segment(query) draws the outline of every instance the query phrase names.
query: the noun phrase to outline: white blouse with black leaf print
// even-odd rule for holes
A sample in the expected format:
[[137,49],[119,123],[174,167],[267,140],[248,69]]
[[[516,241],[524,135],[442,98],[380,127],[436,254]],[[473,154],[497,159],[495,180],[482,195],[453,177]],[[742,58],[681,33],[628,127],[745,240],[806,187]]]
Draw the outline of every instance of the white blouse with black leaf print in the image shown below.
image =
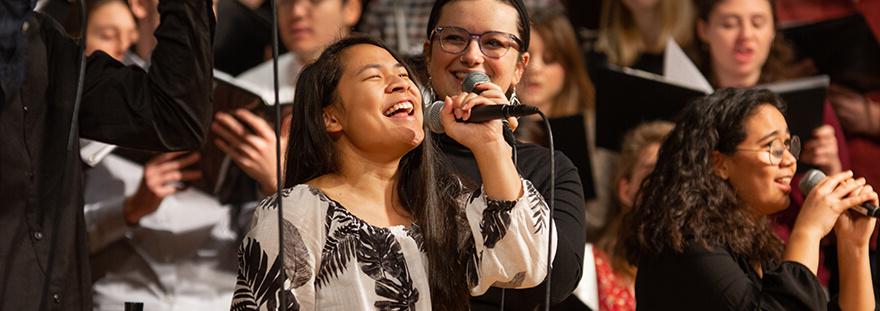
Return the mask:
[[[420,225],[383,227],[373,226],[351,214],[340,204],[329,198],[317,188],[306,185],[298,185],[282,192],[284,211],[282,222],[285,254],[278,257],[278,220],[274,196],[264,200],[255,212],[251,227],[239,250],[239,272],[231,310],[431,310],[431,299]],[[556,233],[545,201],[529,181],[523,180],[524,195],[515,201],[497,201],[489,199],[479,191],[466,200],[466,216],[475,242],[467,277],[471,295],[481,295],[491,287],[526,288],[540,284],[546,276],[548,247],[553,246],[551,254],[555,253]],[[279,308],[281,294],[286,297],[287,307]],[[554,230],[549,236],[547,229]],[[548,242],[551,235],[554,243]]]

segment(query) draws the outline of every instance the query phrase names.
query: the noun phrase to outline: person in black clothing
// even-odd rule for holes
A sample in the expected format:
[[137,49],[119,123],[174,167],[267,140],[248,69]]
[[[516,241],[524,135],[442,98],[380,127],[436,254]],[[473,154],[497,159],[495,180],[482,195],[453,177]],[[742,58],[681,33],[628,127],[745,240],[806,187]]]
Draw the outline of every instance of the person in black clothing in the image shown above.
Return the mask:
[[[34,3],[22,6],[4,1],[0,6],[17,10],[0,12],[0,32],[3,43],[18,42],[17,46],[2,45],[1,73],[8,73],[7,68],[20,68],[19,72],[3,76],[0,100],[0,181],[0,198],[4,203],[0,213],[0,278],[0,310],[91,310],[91,285],[82,202],[82,171],[78,140],[68,148],[77,82],[80,48],[53,19],[32,11]],[[209,0],[165,0],[158,5],[163,20],[155,35],[159,42],[152,59],[152,68],[149,74],[137,68],[124,66],[102,51],[88,56],[78,127],[73,128],[76,136],[139,149],[170,150],[197,149],[204,140],[211,114],[212,38],[215,23]],[[25,52],[17,59],[6,58],[8,49]],[[10,41],[6,36],[11,28],[21,40]]]
[[[508,94],[515,94],[514,87],[519,81],[529,58],[528,50],[530,37],[529,18],[522,2],[518,0],[500,1],[490,0],[468,1],[436,1],[430,14],[424,51],[431,86],[437,99],[460,95],[462,79],[467,72],[478,71],[486,73],[491,80],[476,87],[480,94],[469,94],[465,102],[470,103],[486,98],[498,104],[509,104]],[[568,158],[558,152],[552,156],[556,159],[556,172],[549,171],[550,154],[547,148],[532,144],[516,143],[517,166],[521,175],[532,182],[549,202],[551,173],[556,176],[554,218],[559,238],[551,275],[551,304],[557,303],[568,297],[580,280],[585,240],[583,191],[576,168]],[[546,282],[531,289],[506,290],[506,295],[500,288],[492,288],[485,295],[471,298],[471,310],[497,310],[503,299],[505,310],[532,310],[543,304]],[[439,147],[455,171],[470,184],[479,185],[481,181],[473,153],[445,135],[435,134]],[[468,118],[469,114],[457,109],[453,113],[460,118]],[[516,126],[516,119],[509,119],[510,125]]]
[[[627,260],[638,267],[635,284],[637,305],[644,310],[822,310],[826,309],[873,310],[875,305],[870,274],[868,245],[876,220],[846,210],[865,201],[878,202],[877,194],[862,178],[854,179],[851,171],[835,174],[821,180],[809,194],[799,213],[790,238],[785,248],[770,228],[769,215],[788,207],[792,181],[801,144],[790,132],[782,113],[784,107],[780,99],[769,90],[723,89],[685,108],[672,132],[660,149],[656,169],[646,180],[632,212],[626,217],[624,238]],[[829,302],[816,276],[820,239],[834,229],[836,235],[841,269],[841,295]]]

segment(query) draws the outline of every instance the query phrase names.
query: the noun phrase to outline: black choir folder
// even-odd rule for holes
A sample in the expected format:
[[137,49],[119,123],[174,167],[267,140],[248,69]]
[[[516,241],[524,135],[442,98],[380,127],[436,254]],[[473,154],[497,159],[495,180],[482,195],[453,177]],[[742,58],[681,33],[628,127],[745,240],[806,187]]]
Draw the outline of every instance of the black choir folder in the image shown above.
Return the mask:
[[[644,122],[658,120],[674,121],[681,110],[693,101],[707,95],[706,90],[699,87],[669,80],[659,75],[624,67],[610,66],[597,68],[594,81],[596,88],[596,99],[597,146],[619,152],[624,134]],[[815,76],[806,78],[761,85],[755,87],[771,90],[781,97],[788,107],[785,114],[791,132],[806,140],[812,137],[812,130],[822,125],[825,94],[829,81],[828,76]]]
[[656,74],[624,67],[609,65],[596,67],[593,79],[596,90],[596,142],[597,146],[616,151],[620,150],[623,136],[630,130],[647,121],[662,120],[673,121],[676,116],[690,101],[705,96],[705,92],[688,86],[670,81]]
[[880,90],[880,44],[865,19],[860,13],[846,17],[807,24],[787,26],[782,29],[783,36],[791,42],[800,56],[811,58],[820,73],[829,75],[832,81],[861,92]]
[[[224,153],[213,142],[216,136],[213,132],[209,132],[206,142],[199,151],[201,155],[200,161],[196,165],[202,172],[202,178],[190,185],[202,191],[215,197],[223,204],[239,204],[257,200],[257,184]],[[271,126],[275,120],[274,107],[266,103],[275,101],[258,95],[262,92],[245,82],[235,80],[230,76],[215,70],[213,84],[214,112],[232,112],[237,109],[247,109],[264,118]],[[119,147],[114,153],[138,163],[143,164],[159,153],[123,148]],[[285,114],[293,107],[288,103],[282,103],[282,108]]]
[[581,181],[584,198],[588,200],[596,197],[590,156],[587,145],[586,128],[583,115],[579,114],[576,115],[547,119],[554,133],[554,148],[568,157],[576,167]]

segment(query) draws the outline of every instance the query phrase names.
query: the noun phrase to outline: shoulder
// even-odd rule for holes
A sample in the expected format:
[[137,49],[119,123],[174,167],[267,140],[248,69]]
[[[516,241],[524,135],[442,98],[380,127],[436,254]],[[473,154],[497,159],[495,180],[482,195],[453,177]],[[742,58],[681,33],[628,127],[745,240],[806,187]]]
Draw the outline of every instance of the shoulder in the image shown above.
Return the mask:
[[[519,143],[517,146],[518,166],[522,173],[524,178],[531,180],[535,185],[540,184],[542,180],[548,180],[550,176],[548,169],[550,165],[550,152],[548,148],[536,144],[528,143]],[[557,181],[571,179],[579,179],[577,173],[577,169],[571,160],[564,154],[557,150],[552,154],[555,161],[555,169]]]
[[62,25],[50,16],[44,14],[34,10],[33,17],[27,23],[28,27],[36,27],[44,41],[49,51],[57,51],[56,55],[51,56],[53,57],[65,56],[74,60],[79,57],[79,46],[75,40],[67,34]]
[[294,222],[299,222],[309,215],[325,214],[329,201],[318,188],[304,184],[298,184],[298,185],[288,188],[282,190],[280,203],[277,194],[273,194],[260,202],[257,207],[256,213],[262,217],[276,217],[279,202],[285,219]]

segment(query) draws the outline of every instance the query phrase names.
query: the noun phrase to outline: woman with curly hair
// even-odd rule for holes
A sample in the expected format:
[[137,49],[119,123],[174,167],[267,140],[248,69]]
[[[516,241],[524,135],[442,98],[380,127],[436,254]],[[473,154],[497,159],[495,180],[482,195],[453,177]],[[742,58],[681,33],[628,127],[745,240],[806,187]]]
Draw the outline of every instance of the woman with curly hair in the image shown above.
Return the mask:
[[[782,113],[784,106],[774,94],[765,90],[723,89],[685,108],[672,132],[660,149],[655,171],[647,177],[632,212],[626,218],[624,240],[628,260],[639,268],[636,278],[636,299],[640,309],[675,310],[746,310],[819,309],[874,310],[874,302],[867,245],[876,220],[846,210],[865,201],[878,202],[877,194],[862,178],[853,179],[851,171],[836,174],[821,180],[809,194],[800,211],[790,239],[784,247],[771,230],[767,216],[788,207],[791,177],[795,174],[799,140],[790,134]],[[841,269],[841,295],[829,303],[816,277],[820,239],[834,229],[836,235]]]

